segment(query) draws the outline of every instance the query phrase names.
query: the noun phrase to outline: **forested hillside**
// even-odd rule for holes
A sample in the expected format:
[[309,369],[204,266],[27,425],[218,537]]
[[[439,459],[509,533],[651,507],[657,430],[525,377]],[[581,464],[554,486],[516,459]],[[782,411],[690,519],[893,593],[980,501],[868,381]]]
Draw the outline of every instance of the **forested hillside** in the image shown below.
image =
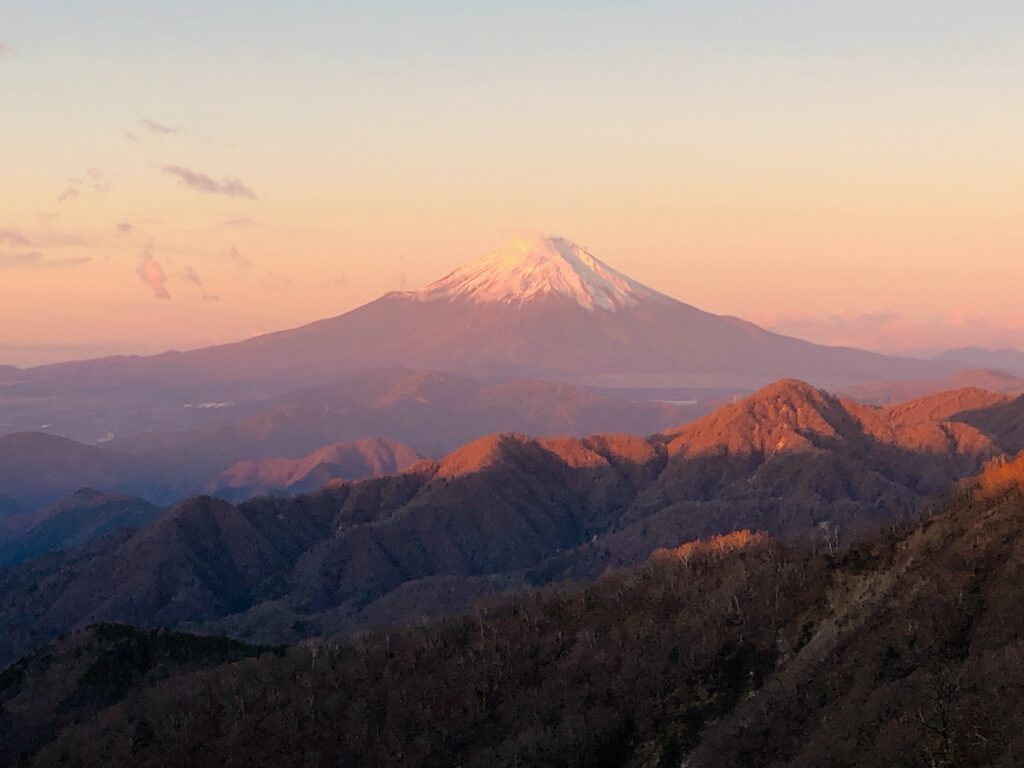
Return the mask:
[[[4,733],[56,731],[39,751],[7,752],[8,762],[39,766],[523,766],[908,766],[1017,766],[1024,746],[1024,616],[1017,598],[1024,574],[1024,462],[996,466],[919,524],[891,527],[847,547],[788,545],[760,534],[738,533],[655,553],[647,564],[607,576],[584,588],[545,589],[475,609],[467,616],[352,640],[293,648],[282,657],[269,655],[141,677],[116,700],[68,695],[44,711],[27,707],[30,692],[47,681],[49,659],[63,659],[81,635],[60,641],[6,672],[0,687]],[[132,652],[103,659],[108,676],[138,668]],[[68,666],[55,663],[53,674],[68,678]]]

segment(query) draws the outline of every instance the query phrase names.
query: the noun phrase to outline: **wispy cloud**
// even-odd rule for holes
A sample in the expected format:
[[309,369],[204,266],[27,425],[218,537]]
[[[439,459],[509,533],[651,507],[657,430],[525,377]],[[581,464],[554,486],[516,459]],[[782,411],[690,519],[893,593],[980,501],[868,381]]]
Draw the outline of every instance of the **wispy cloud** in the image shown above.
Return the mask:
[[202,288],[203,286],[202,280],[196,271],[190,266],[186,265],[182,272],[182,278],[186,281],[198,287]]
[[150,119],[140,119],[137,124],[142,130],[151,134],[160,135],[178,134],[182,132],[181,128],[166,125]]
[[0,59],[1,59],[12,54],[14,50],[6,43],[0,40]]
[[123,235],[128,235],[135,231],[135,226],[128,222],[120,222],[116,228],[119,233]]
[[291,280],[278,274],[269,271],[260,281],[262,285],[272,290],[278,291],[291,289],[292,285]]
[[169,299],[172,297],[166,287],[167,277],[162,266],[154,257],[151,243],[143,251],[136,269],[137,276],[152,289],[155,297],[161,299]]
[[186,264],[181,274],[182,279],[201,290],[202,299],[208,301],[218,301],[219,297],[208,292],[202,279],[195,269]]
[[0,252],[0,268],[22,268],[45,269],[81,266],[91,261],[91,257],[72,257],[49,259],[42,253],[38,251],[25,251],[21,252]]
[[90,192],[102,194],[108,192],[111,187],[110,177],[106,172],[98,168],[93,167],[87,169],[83,176],[69,179],[67,187],[58,197],[58,201],[63,202],[79,198],[84,192]]
[[247,229],[255,226],[257,222],[253,218],[241,217],[221,222],[220,227],[227,229]]
[[248,270],[252,269],[253,265],[252,260],[239,251],[237,248],[233,246],[225,252],[225,259],[230,263],[242,269]]
[[181,185],[200,192],[252,199],[256,199],[254,191],[237,179],[226,178],[218,181],[203,173],[197,172],[190,169],[174,165],[169,165],[162,168],[165,174],[177,177]]
[[231,148],[232,144],[196,132],[182,126],[172,125],[147,118],[138,119],[133,129],[126,129],[123,133],[126,139],[133,142],[139,142],[143,137],[148,136],[157,138],[164,137],[178,137],[187,139],[207,145],[225,148]]
[[0,229],[0,243],[4,243],[16,246],[25,246],[29,245],[29,240],[19,232],[11,229]]
[[38,263],[43,257],[42,253],[35,251],[29,252],[0,252],[0,266],[7,267],[25,266]]

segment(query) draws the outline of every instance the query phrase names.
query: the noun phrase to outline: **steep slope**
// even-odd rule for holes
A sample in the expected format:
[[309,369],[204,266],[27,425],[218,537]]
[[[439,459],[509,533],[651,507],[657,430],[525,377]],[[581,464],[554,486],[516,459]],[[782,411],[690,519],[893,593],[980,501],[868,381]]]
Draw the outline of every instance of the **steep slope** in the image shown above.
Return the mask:
[[688,763],[694,766],[744,766],[750,754],[771,754],[777,764],[790,766],[1015,765],[1023,746],[1024,668],[1018,661],[1024,636],[1024,619],[1013,598],[1024,575],[1024,458],[1010,465],[996,464],[947,509],[896,540],[858,547],[843,556],[825,610],[814,616],[808,642],[755,693],[707,731]]
[[190,500],[145,529],[0,572],[0,658],[10,658],[63,631],[94,621],[116,621],[223,632],[264,642],[281,642],[456,610],[481,595],[571,579],[591,579],[608,569],[643,561],[653,550],[744,528],[790,537],[809,537],[833,547],[871,525],[904,519],[991,458],[1023,447],[1021,433],[1001,428],[1022,421],[1024,401],[966,389],[882,410],[848,403],[801,383],[786,380],[694,424],[651,439],[622,436],[537,439],[506,433],[477,440],[437,462],[426,462],[391,477],[335,485],[322,492],[296,498],[261,499],[236,506],[209,499]]
[[404,444],[384,439],[369,439],[350,443],[343,443],[327,446],[299,459],[280,458],[236,463],[208,484],[205,492],[228,500],[243,500],[254,496],[272,493],[296,494],[318,490],[334,480],[366,478],[401,472],[422,460],[421,456]]
[[42,417],[66,434],[80,434],[71,428],[123,434],[143,423],[177,429],[201,415],[198,408],[185,413],[183,405],[259,400],[361,371],[400,366],[489,378],[539,378],[614,387],[725,386],[751,389],[783,376],[799,377],[821,385],[836,386],[880,379],[934,378],[950,374],[957,368],[942,362],[895,358],[851,349],[826,347],[772,333],[743,320],[709,313],[654,291],[610,268],[579,247],[558,238],[537,238],[515,243],[418,291],[394,292],[337,317],[228,345],[140,358],[125,357],[61,364],[0,374],[4,405],[13,415],[12,423],[39,425]]
[[0,566],[13,564],[48,553],[83,545],[123,528],[144,526],[156,518],[162,509],[142,499],[102,493],[93,489],[83,488],[38,513],[31,527],[0,545]]
[[[996,467],[947,507],[922,522],[881,532],[841,550],[786,545],[747,531],[660,552],[642,567],[612,574],[580,589],[536,592],[476,609],[463,618],[309,647],[175,674],[161,681],[141,675],[124,698],[98,713],[92,701],[72,703],[61,720],[46,708],[0,715],[0,728],[51,735],[21,752],[28,766],[175,766],[316,763],[374,766],[457,766],[499,768],[525,765],[831,768],[1015,767],[1024,748],[1024,615],[1016,598],[1024,571],[1024,460]],[[64,664],[54,670],[0,677],[0,701],[21,701],[52,677],[56,691],[67,687]],[[112,678],[135,670],[131,654],[110,655]],[[67,657],[60,643],[50,653]]]

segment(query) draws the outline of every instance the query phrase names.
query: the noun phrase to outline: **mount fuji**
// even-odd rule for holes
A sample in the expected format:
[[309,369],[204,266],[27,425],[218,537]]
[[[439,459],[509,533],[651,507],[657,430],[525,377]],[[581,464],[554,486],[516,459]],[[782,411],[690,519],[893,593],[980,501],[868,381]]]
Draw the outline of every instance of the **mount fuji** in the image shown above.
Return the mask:
[[570,241],[552,236],[519,240],[418,290],[393,292],[345,314],[291,330],[182,355],[190,364],[252,377],[300,374],[310,376],[396,365],[483,377],[538,377],[582,384],[621,387],[663,386],[668,387],[730,386],[751,389],[781,377],[795,377],[828,387],[876,379],[902,379],[936,372],[936,363],[891,357],[847,348],[826,347],[773,333],[741,319],[705,312],[652,289],[613,269]]
[[[752,389],[778,378],[794,377],[825,387],[847,386],[867,381],[936,378],[953,373],[955,364],[890,357],[853,349],[823,346],[773,333],[741,319],[705,312],[635,281],[564,238],[540,237],[519,240],[418,290],[394,292],[339,316],[232,344],[144,357],[116,357],[0,372],[0,394],[28,402],[85,404],[97,413],[141,409],[181,414],[182,403],[214,404],[258,400],[370,370],[399,367],[489,379],[536,378],[601,388],[713,388]],[[170,417],[164,428],[179,428]]]

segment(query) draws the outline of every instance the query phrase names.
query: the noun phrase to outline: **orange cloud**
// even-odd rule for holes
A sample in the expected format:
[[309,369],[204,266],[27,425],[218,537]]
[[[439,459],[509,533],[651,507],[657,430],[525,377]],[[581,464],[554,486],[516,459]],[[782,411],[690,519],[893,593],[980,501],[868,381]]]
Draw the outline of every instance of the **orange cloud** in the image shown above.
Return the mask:
[[162,266],[152,255],[152,246],[147,246],[143,252],[139,263],[136,269],[136,273],[143,282],[149,285],[156,297],[162,299],[170,299],[171,295],[166,287],[167,278]]

